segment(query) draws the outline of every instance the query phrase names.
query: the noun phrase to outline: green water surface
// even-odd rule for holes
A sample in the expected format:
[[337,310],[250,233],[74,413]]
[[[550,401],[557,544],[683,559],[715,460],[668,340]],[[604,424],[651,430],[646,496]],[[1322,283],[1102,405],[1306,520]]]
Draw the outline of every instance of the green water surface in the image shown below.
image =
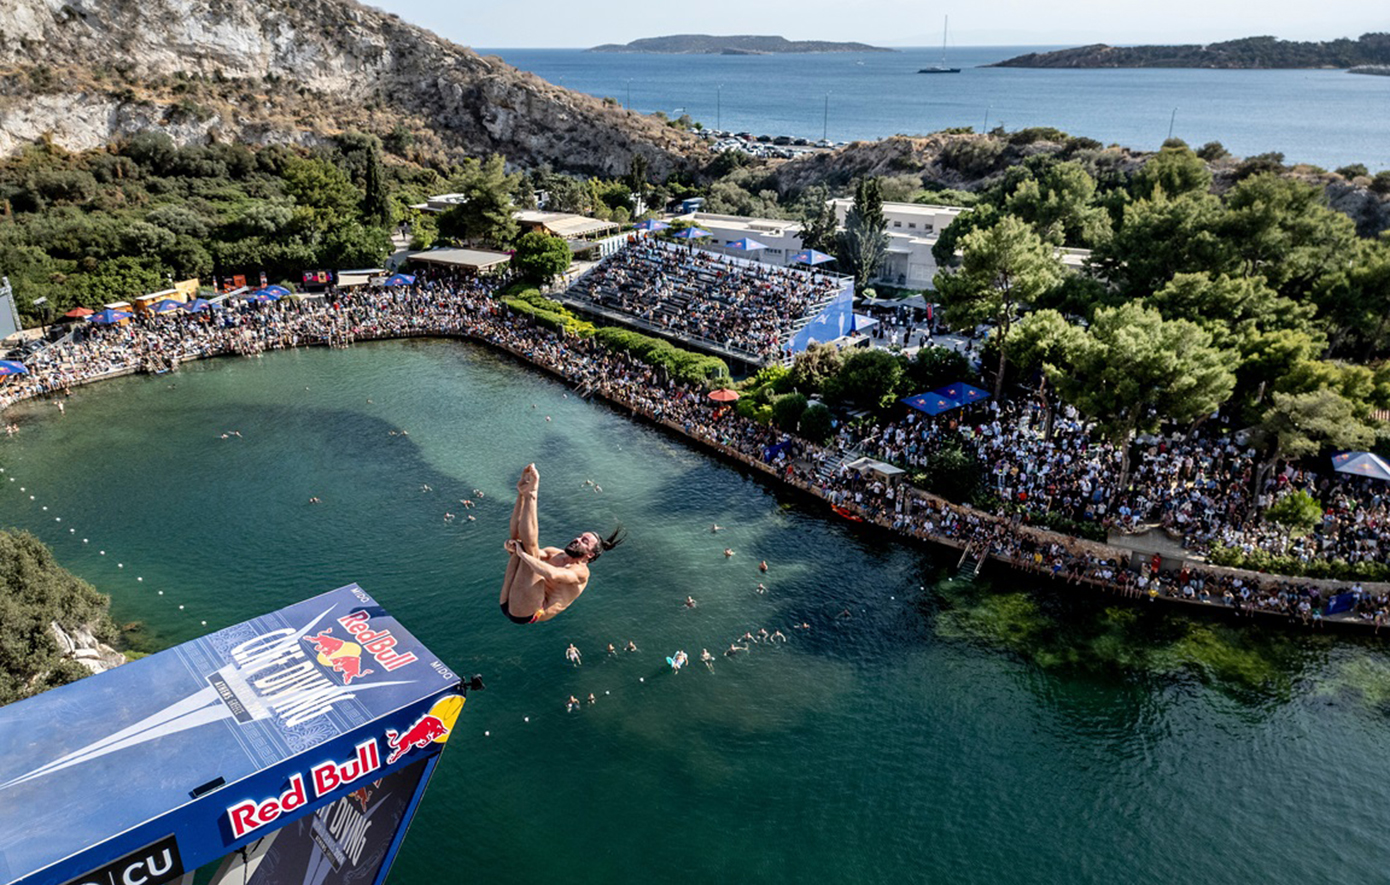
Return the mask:
[[[0,442],[0,524],[34,530],[66,565],[108,593],[138,647],[160,648],[356,580],[457,671],[483,674],[489,688],[470,699],[390,880],[394,882],[620,882],[1283,883],[1384,881],[1390,782],[1382,770],[1390,737],[1390,664],[1376,642],[1233,629],[1219,619],[1188,621],[992,571],[968,583],[951,578],[954,555],[868,533],[655,429],[632,422],[505,357],[455,341],[407,341],[192,364],[171,375],[122,379],[75,391],[63,415],[49,402],[12,409],[20,433]],[[588,593],[551,624],[514,627],[496,609],[514,481],[526,461],[539,464],[542,543],[561,544],[580,531],[627,524],[631,540],[596,564]],[[790,641],[727,658],[720,654],[739,635],[781,628]],[[711,673],[697,663],[673,675],[664,658],[682,648],[695,660],[704,647],[720,656]],[[597,702],[568,714],[565,699],[594,693]],[[571,641],[585,654],[580,668],[563,657]],[[608,656],[631,639],[641,650]]]

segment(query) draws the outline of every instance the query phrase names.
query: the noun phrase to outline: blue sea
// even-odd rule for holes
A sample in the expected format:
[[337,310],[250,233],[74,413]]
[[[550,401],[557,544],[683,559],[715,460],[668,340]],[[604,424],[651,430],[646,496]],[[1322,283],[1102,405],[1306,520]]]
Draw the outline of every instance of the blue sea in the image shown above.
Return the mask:
[[1329,169],[1363,162],[1372,171],[1390,168],[1390,77],[1356,75],[1338,70],[1233,71],[1188,69],[1068,70],[993,68],[983,66],[1027,52],[1058,47],[948,47],[946,62],[963,70],[958,74],[922,75],[917,70],[943,60],[939,46],[883,53],[847,53],[746,56],[625,54],[593,53],[578,49],[479,49],[567,88],[616,100],[642,113],[688,114],[706,126],[735,131],[845,141],[930,132],[963,125],[975,128],[1053,126],[1071,134],[1142,150],[1156,150],[1170,133],[1196,147],[1217,140],[1238,157],[1280,151],[1288,163],[1310,163]]

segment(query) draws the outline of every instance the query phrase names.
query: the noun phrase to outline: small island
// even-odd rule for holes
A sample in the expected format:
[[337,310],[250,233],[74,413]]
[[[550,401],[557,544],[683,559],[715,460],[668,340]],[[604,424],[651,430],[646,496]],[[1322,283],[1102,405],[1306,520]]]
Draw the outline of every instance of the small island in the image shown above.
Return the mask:
[[808,41],[790,41],[780,36],[760,36],[746,35],[724,36],[700,35],[674,35],[634,40],[626,44],[605,44],[586,50],[592,52],[626,53],[754,55],[796,53],[847,52],[891,52],[896,50],[854,42]]
[[1324,42],[1297,42],[1262,36],[1202,45],[1144,46],[1120,47],[1098,44],[1047,52],[1026,54],[995,63],[991,67],[1060,68],[1199,68],[1222,69],[1339,69],[1390,64],[1390,33],[1368,33],[1355,40],[1345,38]]

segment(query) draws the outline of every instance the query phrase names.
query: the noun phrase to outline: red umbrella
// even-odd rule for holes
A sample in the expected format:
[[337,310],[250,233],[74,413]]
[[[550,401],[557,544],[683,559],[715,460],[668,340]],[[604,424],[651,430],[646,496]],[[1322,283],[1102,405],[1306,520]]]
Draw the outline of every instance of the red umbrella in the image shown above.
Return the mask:
[[93,315],[95,313],[93,310],[79,306],[65,313],[64,316],[70,318],[82,318]]
[[710,399],[720,402],[730,402],[737,401],[740,397],[739,393],[731,389],[726,388],[723,388],[712,391],[708,395]]

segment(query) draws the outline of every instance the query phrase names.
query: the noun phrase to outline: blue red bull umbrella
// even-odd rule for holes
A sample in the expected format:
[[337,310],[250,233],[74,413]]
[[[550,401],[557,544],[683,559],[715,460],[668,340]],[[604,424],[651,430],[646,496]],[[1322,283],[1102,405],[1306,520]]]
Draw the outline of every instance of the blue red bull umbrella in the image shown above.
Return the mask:
[[186,306],[188,311],[196,313],[203,312],[212,309],[221,309],[218,305],[204,298],[196,298]]
[[1368,452],[1345,452],[1337,455],[1332,458],[1334,470],[1338,472],[1382,480],[1390,482],[1390,463],[1376,454]]
[[962,403],[936,392],[929,392],[905,398],[900,401],[910,406],[910,407],[934,416],[950,410],[961,407]]
[[416,276],[400,273],[389,275],[384,282],[384,285],[396,287],[414,285]]
[[173,299],[164,299],[152,306],[151,311],[156,314],[160,314],[169,313],[181,309],[185,306],[184,303]]
[[130,319],[133,314],[126,312],[107,308],[90,316],[86,317],[86,321],[100,325],[113,325]]
[[795,254],[790,258],[793,262],[812,266],[836,260],[833,256],[827,254],[813,249],[806,249]]
[[689,239],[702,238],[711,236],[711,232],[695,227],[689,227],[676,232],[671,235],[673,238],[684,239]]
[[667,223],[654,219],[649,219],[634,225],[634,230],[653,232],[667,229],[671,226]]
[[987,391],[964,382],[956,382],[956,383],[937,389],[934,392],[956,400],[962,404],[967,404],[989,399],[990,395]]
[[254,303],[266,303],[280,300],[281,296],[275,294],[265,289],[258,289],[245,296],[246,301]]
[[765,245],[755,239],[746,238],[725,242],[725,247],[742,251],[754,251],[769,248]]
[[269,285],[262,288],[260,291],[273,295],[277,298],[282,298],[287,297],[292,294],[286,287],[278,285]]
[[28,370],[23,364],[15,361],[0,360],[0,376],[28,374]]

